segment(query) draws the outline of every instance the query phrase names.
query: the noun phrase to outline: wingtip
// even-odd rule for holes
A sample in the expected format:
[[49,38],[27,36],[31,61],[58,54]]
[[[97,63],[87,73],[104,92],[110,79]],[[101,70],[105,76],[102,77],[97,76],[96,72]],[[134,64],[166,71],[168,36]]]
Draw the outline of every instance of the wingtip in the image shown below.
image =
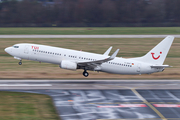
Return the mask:
[[176,37],[169,35],[165,38],[175,39],[174,38]]
[[107,55],[108,56],[111,51],[112,47],[111,45],[109,48],[103,55]]
[[119,51],[119,49],[117,49],[110,57],[110,59],[114,59],[117,55]]

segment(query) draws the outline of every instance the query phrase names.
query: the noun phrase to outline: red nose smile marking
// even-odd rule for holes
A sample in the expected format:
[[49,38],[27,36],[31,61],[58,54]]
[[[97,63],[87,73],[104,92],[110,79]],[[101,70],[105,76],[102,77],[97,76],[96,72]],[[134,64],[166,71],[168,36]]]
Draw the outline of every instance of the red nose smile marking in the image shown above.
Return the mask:
[[[155,60],[158,60],[160,57],[160,55],[157,57],[154,56],[155,53],[150,53],[152,54],[152,58]],[[162,52],[159,53],[162,54]]]

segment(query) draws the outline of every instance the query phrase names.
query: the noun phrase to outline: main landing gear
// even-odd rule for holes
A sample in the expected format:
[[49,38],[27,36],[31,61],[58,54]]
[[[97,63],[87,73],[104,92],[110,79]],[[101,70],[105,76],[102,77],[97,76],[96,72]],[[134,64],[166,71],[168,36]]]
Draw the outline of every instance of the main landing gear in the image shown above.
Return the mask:
[[17,64],[22,65],[22,60],[19,60],[21,61]]
[[85,70],[84,69],[83,75],[86,77],[88,77],[89,73]]

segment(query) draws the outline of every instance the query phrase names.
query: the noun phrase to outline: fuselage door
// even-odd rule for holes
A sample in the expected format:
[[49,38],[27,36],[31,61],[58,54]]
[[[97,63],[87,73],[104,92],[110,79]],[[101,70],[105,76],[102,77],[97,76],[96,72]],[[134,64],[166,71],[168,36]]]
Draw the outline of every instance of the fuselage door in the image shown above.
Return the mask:
[[141,63],[138,63],[137,68],[137,72],[139,72],[140,74],[141,70]]
[[27,44],[24,49],[24,53],[27,54],[29,53],[29,46]]

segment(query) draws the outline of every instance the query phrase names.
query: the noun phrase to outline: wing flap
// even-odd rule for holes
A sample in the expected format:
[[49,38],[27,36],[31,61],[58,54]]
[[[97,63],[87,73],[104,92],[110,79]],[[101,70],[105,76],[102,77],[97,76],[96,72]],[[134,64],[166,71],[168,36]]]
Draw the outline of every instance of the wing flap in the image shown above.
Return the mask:
[[94,61],[82,62],[78,62],[77,64],[82,67],[89,67],[94,68],[100,65],[105,62],[112,60],[116,57],[119,51],[119,49],[117,49],[110,57],[105,59]]

